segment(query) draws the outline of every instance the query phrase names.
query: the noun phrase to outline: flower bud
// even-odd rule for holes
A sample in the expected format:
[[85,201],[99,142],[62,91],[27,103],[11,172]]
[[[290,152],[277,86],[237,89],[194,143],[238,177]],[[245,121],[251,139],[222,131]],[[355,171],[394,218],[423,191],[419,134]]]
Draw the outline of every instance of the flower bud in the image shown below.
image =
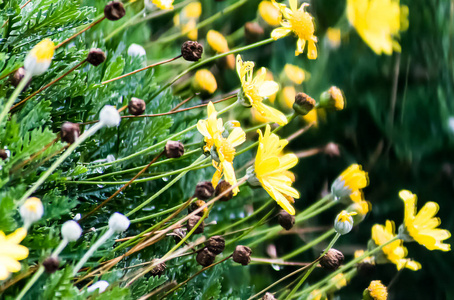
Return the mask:
[[225,239],[221,236],[211,236],[205,243],[205,245],[208,250],[217,255],[223,252],[225,248]]
[[[193,202],[192,202],[188,208],[188,212],[191,213],[201,207],[205,205],[206,203],[205,201],[201,200],[197,200]],[[196,214],[197,215],[201,217],[203,216],[206,211],[208,211],[208,208],[206,207],[204,207],[201,211]]]
[[337,250],[332,248],[320,259],[320,265],[327,270],[332,271],[336,270],[342,264],[344,260],[344,256],[341,252]]
[[319,106],[320,108],[324,108],[337,110],[341,110],[345,107],[345,102],[344,97],[342,91],[338,88],[334,86],[332,86],[329,90],[321,94],[320,99]]
[[109,228],[118,233],[122,232],[128,229],[130,223],[129,219],[125,216],[117,212],[115,212],[110,218],[108,222]]
[[196,257],[196,262],[204,267],[206,267],[214,263],[216,256],[216,255],[206,248],[204,248],[200,251],[199,251]]
[[98,281],[87,288],[87,292],[91,293],[96,291],[97,289],[99,294],[103,293],[107,288],[109,285],[109,283],[108,282],[104,280],[99,280],[101,281]]
[[41,200],[35,197],[30,197],[32,198],[28,198],[25,202],[19,209],[20,214],[23,220],[26,228],[36,221],[40,220],[43,214],[44,210]]
[[209,181],[202,181],[204,182],[199,182],[196,186],[194,197],[201,200],[206,200],[210,198],[213,194],[214,192],[214,188],[211,182]]
[[125,9],[122,3],[118,1],[111,1],[105,6],[104,11],[104,15],[108,20],[115,21],[120,19],[126,14]]
[[165,153],[168,158],[177,158],[181,157],[184,153],[184,145],[179,141],[167,141],[165,148]]
[[207,97],[214,93],[217,89],[217,84],[216,80],[214,76],[209,70],[205,69],[201,69],[196,72],[193,81],[192,85],[193,89],[197,92],[200,92],[202,98],[203,97]]
[[371,281],[371,282],[368,288],[364,290],[363,295],[363,300],[386,300],[388,295],[387,288],[382,284],[380,280],[374,280],[376,281]]
[[5,160],[8,158],[8,152],[7,154],[6,150],[2,149],[0,149],[0,159]]
[[196,61],[200,60],[203,52],[203,46],[199,43],[195,41],[188,41],[184,42],[181,48],[181,52],[182,56],[185,60],[190,61],[196,62]]
[[331,142],[327,144],[326,144],[323,150],[323,152],[327,155],[331,157],[336,157],[340,156],[340,154],[339,145],[335,143]]
[[334,228],[336,232],[342,235],[349,233],[353,227],[354,222],[352,216],[357,214],[355,212],[349,213],[347,211],[343,210],[340,214],[338,214],[335,220],[334,224]]
[[276,299],[273,294],[272,294],[268,292],[262,297],[262,300],[276,300]]
[[163,261],[162,263],[158,264],[155,266],[153,268],[150,272],[152,276],[156,276],[160,277],[164,272],[166,269],[166,265]]
[[110,105],[105,105],[100,112],[100,117],[99,115],[100,122],[104,124],[107,127],[115,127],[119,125],[121,121],[121,118],[119,113],[115,107]]
[[131,115],[141,115],[145,112],[146,106],[146,104],[144,100],[134,97],[132,97],[128,104],[128,110]]
[[285,230],[289,230],[294,226],[295,222],[295,217],[284,210],[281,210],[278,215],[278,221],[279,223]]
[[251,260],[251,257],[252,251],[249,247],[241,245],[238,245],[235,250],[233,254],[233,260],[238,263],[242,264],[244,266],[249,264]]
[[96,67],[97,66],[104,62],[106,60],[106,56],[104,52],[100,49],[96,48],[92,48],[89,52],[88,56],[87,57],[87,62],[91,64]]
[[[10,81],[13,86],[16,87],[18,86],[20,82],[23,78],[24,77],[26,72],[24,67],[21,67],[15,71],[10,77]],[[31,80],[27,83],[26,87],[28,86]]]
[[254,22],[246,22],[244,26],[245,33],[246,43],[249,44],[259,41],[264,34],[264,30],[258,23]]
[[[197,224],[201,218],[200,216],[194,215],[189,218],[187,222],[187,230],[188,232],[192,230]],[[202,221],[200,225],[195,229],[194,234],[199,234],[204,232],[204,222]]]
[[51,274],[55,273],[58,269],[60,264],[60,261],[55,257],[49,257],[43,261],[43,266],[45,270],[46,273]]
[[24,66],[26,73],[30,73],[33,76],[37,76],[42,74],[46,72],[50,66],[55,49],[54,43],[49,39],[46,38],[33,47],[30,51],[25,58],[24,62]]
[[80,135],[80,129],[79,124],[70,122],[65,122],[61,127],[61,140],[70,144],[74,143]]
[[63,238],[70,242],[76,241],[81,236],[82,232],[82,230],[80,226],[77,222],[73,220],[69,220],[62,225],[61,233]]
[[293,109],[299,114],[303,116],[307,114],[314,108],[316,104],[315,100],[306,94],[304,93],[297,93],[295,97],[295,101],[293,105]]
[[[223,193],[225,191],[231,188],[232,187],[231,184],[224,180],[223,180],[219,182],[215,189],[215,195],[216,197]],[[230,191],[223,195],[219,200],[222,201],[229,201],[233,196],[233,190],[230,190]]]
[[129,56],[133,57],[137,57],[137,56],[141,57],[142,56],[146,56],[146,52],[144,48],[140,45],[132,43],[128,48],[127,52]]

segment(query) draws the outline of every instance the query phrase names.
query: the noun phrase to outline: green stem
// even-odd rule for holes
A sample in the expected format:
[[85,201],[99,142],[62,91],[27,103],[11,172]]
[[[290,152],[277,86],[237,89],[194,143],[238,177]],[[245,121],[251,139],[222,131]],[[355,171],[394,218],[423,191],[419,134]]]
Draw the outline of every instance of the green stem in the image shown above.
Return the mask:
[[[303,277],[298,283],[286,297],[285,300],[287,300],[291,299],[293,295],[299,288],[304,282],[312,272],[315,268],[317,264],[313,264],[312,266],[306,273]],[[325,256],[328,251],[330,250],[341,235],[342,234],[337,233],[332,240],[328,246],[320,256],[321,257]]]
[[89,137],[105,125],[101,122],[96,124],[86,131],[72,144],[68,148],[47,170],[47,171],[43,173],[35,184],[29,189],[27,191],[17,203],[18,206],[22,204],[28,197],[36,191],[53,172],[72,152],[82,143]]
[[0,126],[7,115],[9,111],[11,106],[12,106],[19,95],[32,77],[32,75],[30,72],[26,72],[24,76],[16,88],[13,92],[3,108],[0,114]]
[[144,14],[145,10],[145,8],[133,16],[113,31],[104,39],[104,44],[121,31],[125,29],[126,27],[130,26],[132,22],[143,14]]
[[226,246],[236,242],[246,236],[252,231],[259,226],[265,223],[266,221],[272,213],[273,211],[273,209],[272,209],[260,220],[250,228],[239,236],[225,243]]
[[307,244],[300,248],[282,257],[281,259],[285,260],[284,261],[294,257],[299,254],[310,249],[314,246],[318,244],[329,237],[335,233],[334,227],[333,229],[331,229],[319,237],[311,241]]

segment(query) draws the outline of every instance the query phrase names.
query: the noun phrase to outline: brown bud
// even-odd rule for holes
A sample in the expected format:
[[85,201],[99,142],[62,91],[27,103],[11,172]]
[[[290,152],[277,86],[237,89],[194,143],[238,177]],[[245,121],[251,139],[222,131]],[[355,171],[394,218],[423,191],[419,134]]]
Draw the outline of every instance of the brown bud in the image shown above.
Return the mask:
[[[205,205],[206,203],[205,201],[201,200],[197,200],[193,202],[192,202],[188,208],[188,212],[191,213],[201,207]],[[201,217],[205,214],[204,213],[209,209],[206,207],[203,208],[203,209],[196,214],[197,215]]]
[[106,60],[106,56],[104,52],[101,49],[97,48],[92,48],[89,52],[88,56],[87,57],[87,62],[93,65],[93,66],[97,66],[104,62]]
[[213,194],[214,193],[214,189],[212,183],[209,181],[202,181],[204,182],[199,182],[196,186],[194,196],[195,197],[198,199],[202,200],[206,200],[210,198]]
[[187,41],[185,42],[184,42],[181,48],[181,53],[183,58],[188,61],[192,61],[194,62],[200,60],[203,52],[203,46],[199,43],[195,41]]
[[61,139],[65,142],[69,143],[70,144],[74,143],[78,138],[80,135],[80,131],[79,124],[70,122],[64,122],[61,128]]
[[238,263],[242,264],[244,266],[249,264],[251,260],[251,257],[252,251],[249,247],[240,245],[238,245],[235,250],[233,254],[233,260]]
[[244,27],[245,31],[245,35],[247,43],[248,44],[253,43],[259,40],[264,34],[264,30],[258,23],[254,22],[247,22]]
[[276,300],[276,299],[273,294],[272,294],[268,292],[262,297],[262,300]]
[[114,21],[121,19],[125,14],[125,9],[122,3],[118,1],[111,1],[106,5],[104,9],[104,13],[105,17],[109,20]]
[[150,272],[151,275],[154,276],[161,276],[164,272],[166,268],[166,265],[163,261],[162,263],[158,264],[155,266],[153,268]]
[[320,265],[324,268],[328,270],[333,271],[337,269],[343,263],[344,259],[344,255],[339,251],[333,248],[331,248],[320,260]]
[[[25,75],[26,72],[24,67],[21,67],[15,71],[10,77],[11,84],[15,87],[17,87]],[[26,86],[27,88],[30,83],[31,81],[31,79],[30,79]]]
[[199,251],[196,257],[196,262],[203,266],[206,267],[214,263],[216,256],[216,255],[206,248],[204,248],[200,251]]
[[358,274],[361,276],[368,277],[372,276],[375,272],[375,265],[369,262],[360,262],[357,266]]
[[326,145],[323,150],[325,154],[331,157],[338,156],[340,156],[340,152],[339,147],[338,145],[332,142],[331,142],[327,144]]
[[[231,184],[224,180],[221,180],[216,187],[215,192],[215,196],[217,196],[224,192],[225,191],[231,188]],[[233,192],[231,189],[230,191],[223,195],[219,200],[222,201],[229,201],[233,196]]]
[[213,253],[217,255],[223,252],[225,248],[225,241],[223,237],[221,236],[212,236],[205,242],[205,246]]
[[2,149],[0,149],[0,159],[5,160],[8,158],[8,154],[7,154],[6,150]]
[[308,95],[304,93],[297,93],[295,97],[295,101],[293,105],[293,109],[298,113],[301,115],[305,115],[308,113],[315,107],[316,103],[314,99]]
[[173,231],[173,235],[174,237],[175,243],[179,243],[186,235],[186,231],[185,230],[181,228],[178,228]]
[[144,100],[138,98],[132,97],[129,103],[128,104],[128,110],[130,114],[135,115],[141,115],[145,112],[146,106],[146,104]]
[[181,157],[184,153],[184,145],[179,141],[168,141],[166,144],[165,149],[165,153],[168,158],[177,158]]
[[281,210],[279,213],[278,217],[278,221],[281,226],[286,230],[289,230],[294,226],[295,222],[295,217],[284,210]]
[[59,267],[60,263],[61,262],[57,259],[59,258],[51,257],[49,257],[43,261],[43,266],[46,272],[46,273],[51,274],[57,271]]
[[[194,228],[201,218],[200,216],[194,215],[189,218],[187,222],[187,228],[188,232],[192,230]],[[202,220],[202,223],[195,229],[194,234],[199,234],[204,232],[204,223]]]

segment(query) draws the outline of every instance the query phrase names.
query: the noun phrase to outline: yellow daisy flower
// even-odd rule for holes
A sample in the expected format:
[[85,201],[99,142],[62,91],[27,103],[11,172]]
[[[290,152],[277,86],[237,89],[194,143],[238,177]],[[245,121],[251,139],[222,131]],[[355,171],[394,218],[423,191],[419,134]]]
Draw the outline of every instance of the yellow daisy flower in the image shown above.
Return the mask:
[[166,10],[170,10],[174,8],[173,5],[174,0],[152,0],[152,3],[158,7],[159,9]]
[[[403,241],[399,239],[385,246],[381,250],[387,260],[395,264],[398,270],[399,270],[405,267],[414,271],[418,270],[422,267],[418,262],[405,258],[407,255],[407,249],[403,245]],[[372,239],[374,243],[378,246],[382,245],[393,239],[396,235],[395,236],[395,231],[394,222],[387,220],[385,226],[379,224],[375,224],[372,228]]]
[[273,27],[279,26],[280,25],[281,17],[280,11],[269,1],[261,1],[259,5],[258,10],[261,17],[266,23]]
[[295,52],[295,57],[304,52],[306,42],[308,42],[308,52],[307,57],[310,59],[317,59],[317,50],[316,46],[317,38],[314,34],[315,28],[313,17],[305,11],[305,7],[309,5],[308,3],[301,4],[300,8],[297,8],[298,0],[289,0],[290,6],[290,10],[285,4],[279,4],[274,0],[272,0],[273,4],[278,7],[284,18],[281,22],[282,27],[277,28],[272,31],[271,37],[276,40],[288,35],[292,31],[297,35],[298,39],[297,44],[297,48]]
[[306,115],[302,116],[302,119],[308,124],[316,123],[315,124],[314,126],[317,127],[318,125],[318,118],[317,109],[313,109],[308,113]]
[[258,130],[259,136],[259,143],[254,167],[255,177],[272,198],[286,211],[291,215],[295,215],[295,210],[291,203],[293,203],[293,198],[299,198],[299,192],[291,186],[294,180],[294,175],[289,170],[297,164],[298,158],[293,153],[289,154],[282,154],[284,147],[288,144],[287,140],[281,139],[275,134],[271,132],[270,126],[266,124],[265,134]]
[[376,281],[371,281],[371,282],[368,288],[364,291],[364,295],[367,295],[374,300],[387,300],[388,294],[386,286],[383,285],[380,280],[374,280]]
[[438,203],[432,202],[427,202],[420,211],[416,215],[417,207],[416,209],[417,196],[406,189],[399,192],[400,198],[405,202],[404,228],[403,237],[408,233],[411,239],[426,247],[428,250],[434,250],[451,251],[451,245],[442,242],[447,239],[452,235],[448,230],[436,228],[441,224],[440,219],[435,217],[435,216],[439,209]]
[[42,74],[47,71],[50,66],[55,49],[54,44],[50,39],[44,39],[32,48],[25,58],[24,62],[24,66],[25,70],[33,76],[37,76]]
[[331,191],[333,195],[336,199],[344,199],[348,196],[354,203],[358,203],[365,200],[361,189],[365,188],[369,183],[368,175],[364,170],[363,172],[361,165],[353,164],[348,168],[340,174],[340,175],[333,183],[331,187]]
[[181,27],[182,33],[187,35],[190,40],[197,40],[198,32],[195,28],[201,14],[202,7],[200,2],[196,1],[188,4],[182,9],[180,14],[175,14],[174,18],[174,22],[175,26]]
[[287,78],[291,80],[294,83],[298,85],[303,83],[303,82],[306,78],[306,74],[304,70],[301,68],[295,65],[290,64],[286,64],[284,67],[284,72]]
[[339,47],[341,43],[341,30],[338,28],[333,28],[331,27],[327,29],[326,33],[326,37],[328,41],[330,47],[335,49]]
[[384,53],[390,56],[393,51],[401,52],[401,48],[398,42],[395,38],[399,36],[399,31],[404,31],[408,26],[408,7],[399,5],[399,0],[347,0],[347,16],[349,21],[361,37],[377,55]]
[[347,278],[346,278],[345,274],[341,273],[338,274],[330,280],[331,282],[337,289],[341,289],[343,287],[347,286],[348,282]]
[[[209,30],[207,34],[207,41],[210,46],[215,52],[220,53],[224,53],[230,51],[227,40],[226,39],[220,32],[213,30]],[[232,70],[235,66],[235,59],[233,54],[231,54],[226,57],[226,61],[227,65]]]
[[280,101],[283,106],[290,109],[293,109],[293,104],[295,101],[296,91],[294,87],[295,86],[285,86],[281,91]]
[[18,272],[21,268],[21,264],[17,261],[27,258],[29,253],[28,249],[24,246],[18,244],[26,237],[27,233],[26,228],[18,228],[16,231],[6,236],[3,231],[0,231],[0,280],[4,280],[8,278],[11,273]]
[[[365,258],[359,263],[375,264],[374,259],[373,257],[369,257],[369,256]],[[356,258],[360,257],[365,254],[364,250],[356,250],[354,253],[354,258]]]
[[269,81],[265,80],[266,76],[266,69],[262,67],[253,79],[253,73],[254,63],[249,61],[243,62],[240,55],[237,55],[236,66],[237,72],[241,81],[242,87],[242,91],[240,92],[239,99],[245,100],[247,98],[248,105],[253,107],[265,118],[269,121],[275,122],[281,125],[287,124],[287,119],[285,115],[278,110],[266,105],[262,102],[264,97],[269,97],[275,94],[280,89],[277,83],[273,81]]
[[221,138],[224,128],[222,119],[217,119],[217,112],[212,102],[210,101],[207,107],[207,112],[208,118],[205,120],[199,120],[197,124],[197,129],[204,137],[205,146],[203,148],[205,152],[209,152],[215,143],[215,141]]

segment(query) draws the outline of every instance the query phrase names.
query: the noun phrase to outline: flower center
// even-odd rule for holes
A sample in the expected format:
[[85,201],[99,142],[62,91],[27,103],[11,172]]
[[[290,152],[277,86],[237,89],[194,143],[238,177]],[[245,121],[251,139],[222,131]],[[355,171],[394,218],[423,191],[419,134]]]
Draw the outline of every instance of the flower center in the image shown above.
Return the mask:
[[307,12],[301,11],[295,11],[292,16],[289,20],[292,27],[292,30],[296,33],[298,37],[305,40],[309,40],[313,35],[315,30],[312,18]]

